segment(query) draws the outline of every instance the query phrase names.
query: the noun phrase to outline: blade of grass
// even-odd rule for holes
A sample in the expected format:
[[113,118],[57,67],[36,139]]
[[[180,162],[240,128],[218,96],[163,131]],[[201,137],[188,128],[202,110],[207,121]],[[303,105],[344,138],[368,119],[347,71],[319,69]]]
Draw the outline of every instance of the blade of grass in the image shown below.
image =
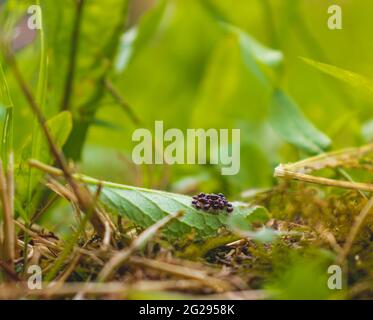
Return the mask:
[[[39,72],[39,76],[38,81],[36,99],[43,113],[45,106],[45,101],[48,75],[47,74],[47,67],[48,61],[46,51],[45,38],[43,22],[43,17],[41,14],[41,24],[42,28],[40,30],[40,51]],[[40,152],[41,152],[40,147],[41,146],[40,139],[41,139],[40,130],[38,126],[38,122],[34,118],[33,123],[32,133],[31,152],[30,158],[39,158]],[[27,188],[27,199],[25,211],[28,220],[31,218],[32,210],[32,189],[34,177],[33,168],[29,167],[28,175]],[[24,253],[24,271],[27,270],[27,265],[28,245],[29,239],[28,234],[25,234],[25,238],[24,240],[25,244]],[[26,221],[26,226],[29,226],[30,221]],[[37,0],[37,5],[40,5],[40,0]]]
[[304,57],[300,57],[300,59],[309,65],[322,72],[341,81],[366,92],[371,96],[373,95],[373,81],[366,77],[351,71],[347,70],[331,65],[315,61]]
[[4,171],[7,167],[7,163],[9,155],[13,148],[13,103],[9,91],[7,82],[2,65],[0,62],[0,103],[6,108],[6,112],[5,119],[3,127],[1,147],[1,157],[4,162]]
[[[2,257],[9,269],[14,272],[15,246],[14,238],[15,239],[13,219],[14,211],[14,192],[13,169],[13,103],[8,88],[7,81],[0,61],[0,103],[6,107],[6,113],[3,128],[1,145],[0,174],[0,184],[1,200],[3,207],[3,215],[4,220],[3,229],[4,243],[0,243],[3,253]],[[6,272],[6,279],[12,279]]]

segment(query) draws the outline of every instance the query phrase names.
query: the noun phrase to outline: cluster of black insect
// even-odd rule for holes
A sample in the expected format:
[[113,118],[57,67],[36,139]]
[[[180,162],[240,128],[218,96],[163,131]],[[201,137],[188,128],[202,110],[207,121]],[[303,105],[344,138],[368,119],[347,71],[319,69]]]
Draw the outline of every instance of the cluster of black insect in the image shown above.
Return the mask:
[[233,205],[227,201],[225,197],[222,193],[216,194],[210,194],[200,193],[200,194],[193,196],[193,200],[192,203],[193,207],[197,209],[201,209],[207,212],[213,212],[218,210],[222,210],[224,209],[229,213],[233,212]]

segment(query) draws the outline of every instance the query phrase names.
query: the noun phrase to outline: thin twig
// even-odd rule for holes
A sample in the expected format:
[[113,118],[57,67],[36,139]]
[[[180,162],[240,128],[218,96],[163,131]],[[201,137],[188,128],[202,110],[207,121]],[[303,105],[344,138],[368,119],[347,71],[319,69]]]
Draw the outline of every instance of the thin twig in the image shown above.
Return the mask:
[[43,215],[55,202],[59,198],[57,194],[53,194],[53,195],[48,201],[42,208],[37,210],[33,215],[31,219],[30,224],[31,226],[40,219]]
[[14,220],[15,225],[16,225],[26,233],[33,238],[38,241],[38,242],[43,244],[48,247],[53,248],[53,250],[60,251],[61,249],[62,248],[58,245],[42,237],[35,232],[29,229],[23,225],[23,224],[16,220]]
[[316,226],[316,230],[320,236],[322,238],[327,242],[328,242],[332,249],[337,253],[341,253],[342,249],[336,240],[333,234],[320,223]]
[[99,281],[104,281],[108,279],[125,261],[129,259],[131,255],[145,245],[148,240],[156,235],[160,230],[174,219],[180,218],[183,214],[183,210],[170,215],[168,215],[151,226],[143,232],[133,241],[129,247],[123,250],[118,252],[109,260],[100,273],[98,277]]

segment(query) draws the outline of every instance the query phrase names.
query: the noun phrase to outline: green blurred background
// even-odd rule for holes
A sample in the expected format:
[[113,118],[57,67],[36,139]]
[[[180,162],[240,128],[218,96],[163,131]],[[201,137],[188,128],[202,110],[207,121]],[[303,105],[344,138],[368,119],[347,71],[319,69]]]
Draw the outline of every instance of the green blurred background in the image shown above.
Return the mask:
[[[117,26],[123,20],[121,0],[87,0],[84,10],[78,51],[76,72],[70,108],[76,124],[91,116],[87,138],[78,164],[81,171],[95,177],[122,183],[189,193],[199,190],[212,191],[223,190],[233,197],[249,189],[270,187],[274,184],[273,169],[281,162],[294,161],[309,155],[282,140],[269,124],[269,104],[271,90],[262,84],[245,65],[237,36],[223,29],[201,0],[172,0],[166,1],[132,0],[127,18],[127,30],[139,30],[141,39],[131,44],[128,34],[119,51],[112,55],[110,45]],[[208,2],[233,25],[246,32],[267,47],[282,51],[284,55],[280,85],[297,103],[309,120],[332,139],[334,149],[364,144],[373,139],[373,114],[370,97],[319,72],[300,60],[300,56],[335,65],[373,78],[372,45],[371,37],[373,8],[371,0],[216,0]],[[209,166],[134,166],[130,159],[134,145],[131,139],[132,132],[138,127],[153,128],[155,120],[163,120],[166,128],[241,128],[241,170],[237,176],[220,176],[220,169]],[[48,118],[59,112],[71,44],[70,38],[75,14],[74,0],[45,0],[40,2],[43,9],[46,50],[48,57],[48,88],[44,110]],[[18,153],[32,130],[32,116],[10,72],[6,71],[15,108],[15,148]],[[33,89],[37,88],[40,54],[40,38],[36,38],[17,50],[16,55],[22,71]],[[7,24],[7,32],[19,24],[27,8],[34,1],[13,1],[3,1],[2,19]],[[123,109],[102,87],[102,74],[110,78],[142,124],[134,124]],[[328,30],[328,7],[333,4],[341,5],[343,12],[343,30]],[[126,56],[130,58],[121,69],[117,64]],[[25,37],[31,39],[36,35],[31,34]]]

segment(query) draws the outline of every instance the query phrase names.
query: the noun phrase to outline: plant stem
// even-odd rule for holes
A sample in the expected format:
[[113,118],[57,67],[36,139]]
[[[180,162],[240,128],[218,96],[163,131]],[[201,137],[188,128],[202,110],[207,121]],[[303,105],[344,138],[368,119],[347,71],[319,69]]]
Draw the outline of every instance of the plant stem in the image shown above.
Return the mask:
[[70,102],[73,91],[73,88],[76,68],[78,48],[79,46],[79,38],[81,27],[84,5],[86,0],[77,0],[76,14],[72,33],[71,38],[71,42],[69,62],[63,98],[61,105],[61,110],[70,110]]

